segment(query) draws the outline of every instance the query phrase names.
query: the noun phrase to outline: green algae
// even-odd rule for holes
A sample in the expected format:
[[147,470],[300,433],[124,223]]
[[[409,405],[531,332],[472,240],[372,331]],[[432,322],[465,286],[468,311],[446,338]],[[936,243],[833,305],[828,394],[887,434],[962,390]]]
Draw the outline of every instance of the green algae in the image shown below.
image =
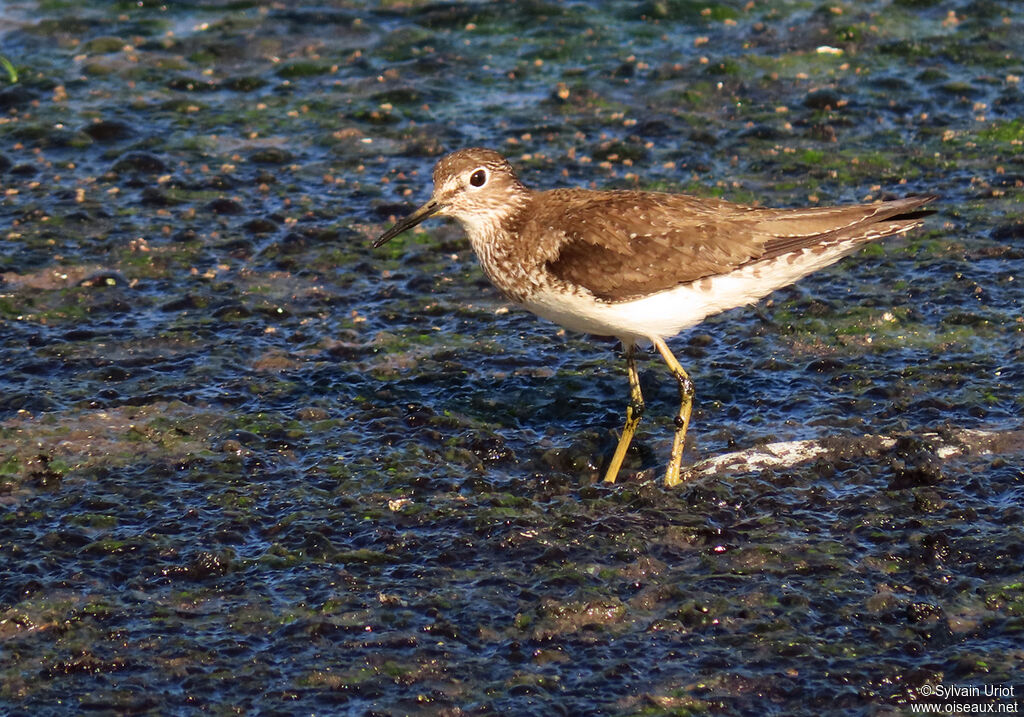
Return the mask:
[[977,135],[979,139],[990,142],[1019,145],[1024,144],[1024,121],[1017,119],[996,123],[981,130]]
[[[904,454],[841,455],[788,471],[712,476],[669,494],[646,478],[663,461],[674,389],[652,362],[642,376],[650,406],[621,486],[592,485],[620,422],[626,384],[611,346],[572,336],[506,307],[478,272],[457,228],[435,228],[372,251],[367,244],[389,218],[426,199],[433,159],[458,145],[487,144],[506,150],[531,186],[642,186],[789,207],[934,191],[944,195],[926,231],[864,252],[759,306],[709,320],[703,343],[677,342],[699,386],[692,458],[774,440],[1020,423],[1019,298],[1013,276],[1020,130],[1012,76],[1020,76],[1019,12],[910,2],[817,7],[803,3],[645,3],[633,8],[522,3],[507,5],[351,4],[322,16],[249,2],[178,8],[52,2],[11,36],[26,94],[5,94],[1,173],[6,193],[1,317],[7,373],[0,430],[3,574],[0,631],[14,658],[0,669],[0,696],[28,712],[63,699],[70,709],[442,712],[692,714],[869,712],[904,707],[923,671],[969,682],[1012,680],[1010,644],[1021,632],[1014,456],[948,460],[937,475]],[[135,134],[101,142],[79,128],[108,115],[127,122]],[[112,168],[130,152],[151,152],[163,169]],[[213,213],[209,203],[234,198],[242,213]]]

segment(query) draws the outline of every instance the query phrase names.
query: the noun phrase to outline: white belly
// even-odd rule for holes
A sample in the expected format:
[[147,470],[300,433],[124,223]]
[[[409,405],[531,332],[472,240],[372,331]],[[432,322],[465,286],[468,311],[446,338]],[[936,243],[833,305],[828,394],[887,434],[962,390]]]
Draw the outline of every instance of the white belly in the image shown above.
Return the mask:
[[730,273],[687,284],[638,299],[620,302],[600,301],[584,290],[569,294],[545,288],[529,296],[523,304],[531,312],[572,330],[593,334],[619,337],[624,343],[670,337],[721,311],[753,303],[777,289],[792,283],[810,273],[834,262],[858,247],[853,243],[834,246],[828,251],[818,253],[809,251],[747,266]]

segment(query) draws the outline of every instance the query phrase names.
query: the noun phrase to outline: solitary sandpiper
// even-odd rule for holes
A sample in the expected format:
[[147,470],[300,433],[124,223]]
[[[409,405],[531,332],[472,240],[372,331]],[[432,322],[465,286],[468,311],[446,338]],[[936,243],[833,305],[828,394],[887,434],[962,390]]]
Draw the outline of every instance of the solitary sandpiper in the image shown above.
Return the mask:
[[749,304],[857,250],[862,244],[917,228],[929,211],[919,209],[937,197],[915,196],[870,204],[800,209],[770,209],[687,195],[624,190],[602,191],[568,188],[537,192],[524,186],[507,160],[496,151],[470,147],[445,156],[433,170],[434,191],[430,200],[380,236],[373,245],[378,247],[433,215],[453,217],[461,224],[488,278],[510,301],[571,330],[619,338],[625,351],[630,389],[625,425],[603,479],[614,483],[644,410],[636,363],[637,342],[653,343],[679,384],[680,403],[665,484],[679,484],[682,457],[695,386],[664,340],[716,313]]

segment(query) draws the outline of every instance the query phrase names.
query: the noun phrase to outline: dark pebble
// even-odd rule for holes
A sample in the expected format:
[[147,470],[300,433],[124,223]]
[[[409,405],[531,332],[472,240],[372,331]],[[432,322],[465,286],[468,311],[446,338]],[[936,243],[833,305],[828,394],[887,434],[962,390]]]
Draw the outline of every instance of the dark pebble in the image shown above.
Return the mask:
[[282,254],[293,254],[303,252],[309,245],[309,241],[307,237],[297,232],[289,232],[279,244],[279,249]]
[[246,258],[252,255],[252,242],[246,238],[238,238],[218,244],[217,248],[229,252],[234,258]]
[[976,326],[984,324],[988,321],[987,317],[973,312],[952,312],[943,318],[942,322],[946,324],[965,326]]
[[329,418],[329,414],[327,410],[319,407],[302,407],[296,411],[296,419],[304,421],[321,421]]
[[266,218],[255,218],[243,224],[243,228],[250,233],[255,234],[265,234],[275,232],[278,228],[278,224]]
[[1015,88],[1011,87],[1005,89],[992,103],[994,107],[1001,108],[1011,108],[1024,103],[1024,94]]
[[128,380],[132,377],[132,373],[128,370],[119,366],[108,366],[101,370],[95,374],[99,380],[111,382],[116,382]]
[[777,139],[784,135],[780,130],[769,125],[759,123],[748,129],[743,130],[739,135],[741,137],[768,140]]
[[807,129],[807,134],[810,138],[822,141],[831,142],[837,141],[837,134],[835,129],[832,125],[826,124],[814,124]]
[[406,86],[407,87],[397,87],[381,92],[373,94],[371,98],[374,102],[381,104],[388,103],[395,105],[411,105],[423,102],[423,96],[421,92],[415,88]]
[[890,75],[885,75],[873,79],[870,84],[875,87],[886,90],[904,92],[912,90],[911,84],[903,78]]
[[38,94],[20,84],[0,91],[0,110],[8,110],[23,107],[38,98]]
[[234,179],[226,175],[218,174],[210,177],[201,184],[201,188],[206,189],[223,190],[232,189],[238,184]]
[[809,373],[832,373],[845,367],[845,362],[832,358],[824,358],[812,361],[805,367],[805,371]]
[[805,97],[803,104],[807,107],[812,109],[823,110],[836,109],[843,98],[835,91],[831,89],[821,89],[809,92]]
[[290,151],[275,147],[270,147],[258,150],[249,155],[249,159],[251,162],[267,164],[285,164],[293,160],[294,156]]
[[225,87],[233,91],[248,92],[264,87],[267,83],[263,78],[251,76],[231,77],[224,84]]
[[888,486],[891,491],[926,486],[933,486],[941,483],[944,477],[942,471],[942,462],[931,449],[927,441],[914,436],[906,436],[898,439],[889,462],[894,474]]
[[664,137],[671,136],[675,131],[669,123],[660,119],[647,119],[639,122],[635,130],[637,135],[645,137]]
[[349,361],[364,357],[372,351],[372,347],[366,344],[356,342],[344,341],[339,341],[334,343],[327,349],[326,353],[333,358]]
[[689,132],[688,139],[695,144],[701,144],[709,146],[713,146],[717,144],[719,140],[717,135],[710,131],[702,129],[697,129]]
[[210,201],[205,208],[216,214],[223,215],[236,215],[244,213],[244,207],[238,201],[226,198],[220,198]]
[[169,172],[169,167],[159,158],[151,154],[143,152],[132,152],[122,156],[112,167],[111,171],[118,173],[133,172],[151,174],[161,174]]
[[508,462],[514,462],[516,458],[515,454],[504,444],[504,440],[499,436],[482,436],[472,438],[467,444],[468,449],[483,462],[491,464],[498,464]]
[[935,605],[924,602],[913,602],[908,605],[906,613],[908,621],[912,623],[917,623],[925,621],[931,618],[941,616],[942,612],[941,608]]
[[63,336],[64,341],[88,341],[96,336],[96,332],[88,329],[80,328],[68,330]]
[[1015,188],[1024,187],[1024,175],[1018,174],[1000,174],[1002,175],[997,175],[990,181],[993,186],[1008,188]]
[[803,311],[807,316],[820,317],[833,316],[836,312],[836,308],[829,302],[819,299],[815,299],[808,301]]
[[167,193],[157,187],[151,186],[145,186],[140,195],[141,203],[147,206],[165,207],[179,203],[169,197]]
[[627,159],[639,162],[647,159],[649,153],[641,142],[630,142],[612,141],[610,142],[603,142],[593,148],[591,153],[594,159],[599,160],[621,161]]
[[102,142],[111,142],[126,139],[131,137],[135,134],[132,128],[126,123],[114,120],[104,120],[87,125],[81,130],[95,141]]
[[174,578],[199,581],[214,576],[220,576],[225,574],[230,570],[231,562],[228,557],[204,551],[186,565],[170,567],[162,571],[164,575],[170,578]]
[[430,418],[435,415],[434,411],[429,408],[417,403],[410,403],[405,406],[405,413],[404,420],[405,424],[411,428],[419,427],[427,424]]
[[990,235],[992,239],[1003,241],[1024,239],[1024,220],[1018,220],[999,225],[993,229]]
[[263,445],[263,440],[261,436],[249,431],[239,429],[230,432],[225,438],[224,442],[235,442],[248,447],[259,447]]
[[115,286],[125,286],[129,283],[125,276],[115,271],[103,270],[94,273],[86,277],[79,281],[78,286],[82,287],[103,288]]
[[232,303],[221,307],[212,312],[215,318],[226,320],[234,320],[251,317],[252,313],[250,309],[239,303]]
[[82,45],[82,49],[84,52],[92,55],[109,54],[121,51],[128,43],[125,39],[114,36],[101,36],[90,39]]
[[211,92],[220,88],[216,83],[187,77],[178,77],[167,82],[167,87],[173,90],[185,92]]
[[200,308],[206,304],[200,301],[192,294],[187,294],[181,297],[165,303],[160,306],[160,310],[170,312],[185,311]]
[[373,208],[373,212],[378,216],[387,219],[391,217],[403,217],[412,211],[413,207],[408,204],[401,204],[387,203],[378,205]]

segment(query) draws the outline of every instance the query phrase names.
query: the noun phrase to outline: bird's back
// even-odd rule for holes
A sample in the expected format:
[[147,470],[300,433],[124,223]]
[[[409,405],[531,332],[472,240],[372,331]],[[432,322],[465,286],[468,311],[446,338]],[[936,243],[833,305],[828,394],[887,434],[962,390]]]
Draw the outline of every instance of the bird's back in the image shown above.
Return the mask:
[[578,189],[561,189],[535,193],[516,241],[533,244],[520,249],[543,264],[555,279],[585,288],[607,302],[627,300],[709,277],[726,274],[746,265],[804,251],[826,251],[838,244],[859,244],[918,227],[925,212],[918,211],[933,196],[912,197],[873,204],[801,209],[767,209],[688,195],[629,191],[594,191]]

